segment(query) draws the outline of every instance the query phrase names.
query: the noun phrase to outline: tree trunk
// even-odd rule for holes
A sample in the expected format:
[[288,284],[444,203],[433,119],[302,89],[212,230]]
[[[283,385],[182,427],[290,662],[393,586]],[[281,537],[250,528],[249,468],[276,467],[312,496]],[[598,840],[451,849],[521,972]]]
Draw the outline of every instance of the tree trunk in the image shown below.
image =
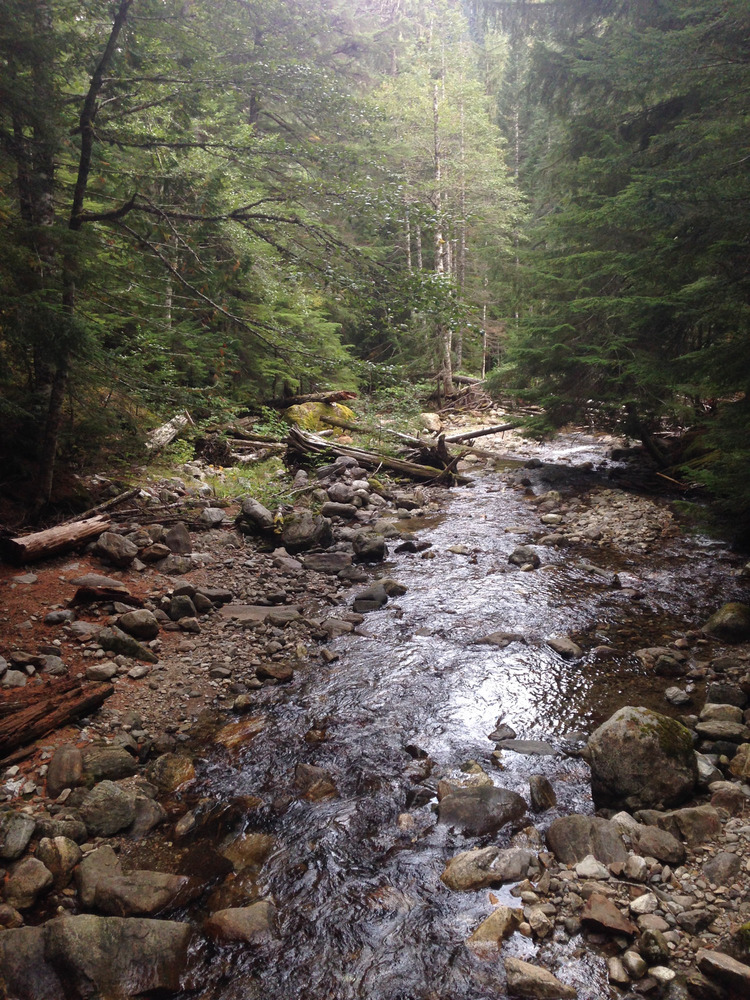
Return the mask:
[[14,750],[89,713],[100,706],[114,691],[113,686],[108,684],[92,684],[74,688],[61,696],[54,693],[46,697],[42,696],[38,702],[8,716],[0,720],[0,757],[4,757]]
[[9,559],[15,563],[24,564],[50,557],[96,537],[105,532],[110,524],[110,518],[104,515],[62,525],[20,537],[3,539],[2,548]]

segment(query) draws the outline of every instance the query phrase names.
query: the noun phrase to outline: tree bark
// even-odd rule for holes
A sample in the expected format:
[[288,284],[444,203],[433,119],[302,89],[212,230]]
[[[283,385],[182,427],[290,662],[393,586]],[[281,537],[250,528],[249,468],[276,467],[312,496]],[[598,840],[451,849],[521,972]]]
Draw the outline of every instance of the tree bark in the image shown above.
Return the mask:
[[109,517],[103,515],[85,520],[61,525],[42,531],[19,537],[2,539],[2,547],[7,557],[14,563],[24,564],[41,560],[65,551],[81,543],[97,537],[104,532],[111,523]]
[[42,696],[38,702],[8,716],[0,720],[0,757],[4,757],[16,749],[89,713],[100,706],[114,691],[113,685],[105,684],[92,684],[73,688],[62,695],[53,694],[46,697]]

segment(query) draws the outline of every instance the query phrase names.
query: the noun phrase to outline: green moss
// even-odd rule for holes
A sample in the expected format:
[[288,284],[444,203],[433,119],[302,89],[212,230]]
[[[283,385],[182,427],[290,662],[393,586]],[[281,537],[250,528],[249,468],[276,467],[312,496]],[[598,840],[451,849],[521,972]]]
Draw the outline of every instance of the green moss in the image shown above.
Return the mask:
[[649,721],[641,724],[641,733],[645,735],[655,735],[664,754],[672,759],[682,759],[693,751],[692,737],[688,729],[680,723],[675,720],[665,716],[661,716],[656,713],[649,713]]

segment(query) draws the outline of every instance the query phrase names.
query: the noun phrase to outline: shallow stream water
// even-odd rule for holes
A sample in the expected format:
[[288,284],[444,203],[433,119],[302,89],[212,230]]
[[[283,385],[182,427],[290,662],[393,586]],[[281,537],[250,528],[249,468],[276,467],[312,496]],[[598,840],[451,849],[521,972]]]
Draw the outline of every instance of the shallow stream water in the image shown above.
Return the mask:
[[[559,796],[557,809],[527,818],[542,831],[557,814],[592,811],[587,767],[579,757],[563,752],[575,745],[576,731],[588,732],[623,704],[643,704],[675,714],[663,698],[670,679],[647,677],[631,651],[669,641],[700,624],[715,607],[734,596],[730,556],[720,545],[692,536],[670,538],[657,553],[631,555],[605,550],[541,549],[543,567],[523,573],[508,565],[509,553],[540,528],[536,510],[496,472],[452,493],[444,511],[428,520],[407,522],[431,547],[434,559],[405,553],[393,557],[387,572],[409,589],[328,647],[340,658],[298,671],[291,685],[260,690],[256,708],[266,725],[239,757],[215,756],[205,759],[199,775],[201,794],[232,800],[255,795],[272,804],[248,813],[247,829],[272,834],[277,845],[262,870],[255,891],[276,901],[280,941],[257,950],[228,948],[211,957],[211,977],[224,973],[200,993],[215,1000],[356,1000],[500,1000],[506,996],[501,956],[477,957],[464,941],[493,908],[489,891],[451,893],[439,880],[446,861],[458,852],[489,843],[508,843],[512,830],[495,838],[465,838],[437,824],[430,791],[437,779],[475,760],[501,785],[528,796],[528,775],[544,773]],[[582,941],[536,943],[515,934],[501,952],[535,960],[577,988],[580,1000],[609,998],[604,960]],[[551,488],[549,477],[590,484],[593,473],[577,473],[571,464],[601,459],[594,446],[576,443],[552,456],[564,469],[528,472],[536,494]],[[294,768],[300,763],[316,764],[332,774],[339,797],[321,802],[307,802],[293,792]],[[541,756],[504,751],[497,761],[489,735],[501,719],[522,738],[547,740],[558,753]],[[563,660],[544,643],[553,634],[571,635],[587,649],[607,643],[624,652],[610,659]],[[583,559],[638,579],[639,598],[580,566]],[[522,634],[525,639],[501,649],[474,641],[496,630]],[[506,886],[494,892],[494,900],[519,905]],[[448,551],[454,545],[466,546],[468,555]]]

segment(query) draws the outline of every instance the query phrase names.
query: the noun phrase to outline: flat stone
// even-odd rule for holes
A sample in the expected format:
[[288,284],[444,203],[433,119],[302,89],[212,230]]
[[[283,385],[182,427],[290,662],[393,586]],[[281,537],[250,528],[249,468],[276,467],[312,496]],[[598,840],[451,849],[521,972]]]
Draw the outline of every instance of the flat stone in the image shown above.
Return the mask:
[[528,755],[548,756],[556,755],[558,752],[553,746],[545,741],[537,740],[511,739],[498,741],[497,745],[499,749],[512,751],[519,754]]
[[697,954],[697,964],[700,971],[710,978],[736,991],[738,997],[745,997],[750,996],[750,966],[740,962],[721,952],[700,949]]
[[740,722],[734,722],[718,719],[709,719],[696,724],[696,732],[703,738],[709,740],[723,740],[739,744],[750,740],[750,728]]
[[210,936],[221,941],[239,941],[250,944],[260,944],[275,937],[275,906],[268,900],[262,900],[247,907],[220,910],[211,915],[204,923],[204,930]]
[[271,606],[253,605],[224,604],[220,610],[221,617],[232,619],[242,622],[265,622],[272,614],[277,622],[292,621],[297,620],[300,616],[301,606],[297,605]]
[[546,835],[548,845],[557,858],[565,864],[575,864],[582,861],[589,855],[593,855],[597,860],[606,865],[617,862],[625,862],[628,857],[628,852],[617,824],[602,818],[575,814],[555,819],[548,828]]
[[594,892],[586,901],[581,917],[583,921],[591,922],[608,931],[619,934],[634,936],[637,932],[636,926],[626,917],[620,911],[611,900],[599,893]]
[[579,659],[583,654],[582,648],[566,636],[551,636],[546,639],[547,645],[560,656],[565,659]]
[[526,643],[526,639],[521,633],[517,633],[502,631],[497,631],[489,634],[478,639],[474,640],[474,644],[492,645],[502,649],[505,648],[513,642]]
[[481,836],[496,832],[509,822],[522,817],[526,811],[526,803],[517,793],[490,785],[483,785],[477,787],[457,788],[440,800],[438,808],[438,818],[440,822],[471,836]]
[[302,560],[302,564],[305,569],[332,575],[336,575],[344,569],[352,565],[352,555],[347,552],[323,552],[319,553],[310,553],[304,556]]
[[467,942],[471,944],[488,943],[498,944],[512,935],[524,920],[523,910],[499,905],[473,932]]
[[547,970],[539,966],[509,956],[504,959],[508,990],[513,996],[536,998],[543,1000],[571,1000],[577,997],[576,989],[563,983]]
[[509,848],[487,847],[460,853],[448,861],[440,878],[446,886],[455,891],[470,891],[498,885],[508,881],[517,882],[527,877],[534,857],[531,851],[524,848]]
[[175,904],[179,897],[190,881],[187,877],[146,870],[137,870],[125,873],[102,874],[96,883],[94,895],[94,908],[107,915],[124,917],[152,916]]

